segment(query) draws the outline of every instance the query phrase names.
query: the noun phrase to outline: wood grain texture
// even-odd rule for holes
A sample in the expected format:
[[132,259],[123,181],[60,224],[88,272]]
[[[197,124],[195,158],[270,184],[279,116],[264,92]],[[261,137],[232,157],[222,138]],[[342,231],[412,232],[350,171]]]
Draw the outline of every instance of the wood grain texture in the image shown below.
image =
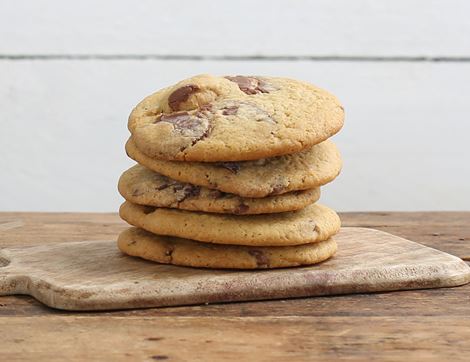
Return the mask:
[[461,0],[415,0],[377,1],[357,0],[353,2],[345,0],[298,0],[291,2],[284,0],[262,0],[258,1],[242,0],[222,3],[209,0],[168,2],[163,7],[160,2],[142,0],[137,4],[130,0],[103,0],[98,6],[91,0],[84,0],[70,4],[55,0],[41,1],[16,0],[3,7],[0,17],[0,34],[4,34],[0,47],[0,53],[15,54],[167,54],[224,55],[247,55],[368,56],[470,56],[470,48],[465,34],[470,33],[470,25],[466,16],[470,10],[468,2]]
[[[191,359],[196,360],[220,360],[222,355],[227,360],[337,360],[360,361],[369,360],[392,361],[400,360],[415,361],[467,361],[470,349],[468,330],[470,310],[470,283],[462,287],[335,296],[268,301],[101,312],[76,313],[50,309],[28,296],[6,296],[0,298],[0,322],[3,334],[0,344],[1,357],[6,360],[84,360],[164,360],[175,361]],[[0,231],[0,247],[36,245],[82,240],[112,239],[126,226],[115,214],[25,213],[0,213],[0,224],[23,225]],[[378,212],[374,213],[341,213],[343,224],[350,226],[367,226],[392,231],[399,235],[439,249],[444,249],[458,256],[470,255],[470,213],[457,212],[403,213]],[[434,232],[448,224],[446,233]]]
[[214,361],[336,361],[340,360],[355,361],[395,361],[399,360],[416,361],[467,361],[470,350],[470,317],[453,318],[444,316],[420,318],[406,316],[400,317],[199,317],[161,317],[157,318],[92,316],[54,316],[48,318],[26,317],[21,318],[9,317],[2,318],[2,338],[0,342],[3,357],[7,360],[13,360],[19,356],[36,360],[61,360],[65,356],[73,360],[123,360]]
[[[129,133],[126,127],[126,119],[131,109],[141,98],[157,89],[194,74],[206,72],[217,74],[273,74],[306,80],[325,88],[337,95],[346,108],[346,126],[333,140],[338,146],[344,159],[344,168],[339,178],[323,189],[322,202],[337,210],[467,210],[469,195],[470,163],[462,161],[470,158],[470,149],[467,145],[470,126],[463,115],[470,114],[470,63],[423,63],[326,62],[200,61],[25,61],[0,61],[0,108],[5,120],[0,123],[0,147],[2,171],[9,177],[0,178],[0,186],[4,192],[0,205],[3,211],[116,211],[122,201],[114,186],[121,173],[133,163],[126,156],[123,148]],[[34,108],[34,120],[26,110]]]
[[459,258],[377,230],[361,228],[343,228],[335,238],[340,248],[334,258],[315,266],[261,271],[238,271],[206,270],[158,264],[126,256],[117,250],[115,241],[86,241],[47,245],[28,248],[13,248],[0,250],[0,260],[4,265],[0,270],[0,295],[23,294],[31,295],[48,306],[68,310],[106,310],[241,301],[355,293],[458,286],[470,282],[470,268]]

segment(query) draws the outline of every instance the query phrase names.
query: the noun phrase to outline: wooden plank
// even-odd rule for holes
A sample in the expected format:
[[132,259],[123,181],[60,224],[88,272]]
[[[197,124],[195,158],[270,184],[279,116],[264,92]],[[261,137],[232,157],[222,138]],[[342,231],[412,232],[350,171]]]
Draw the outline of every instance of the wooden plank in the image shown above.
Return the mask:
[[420,56],[429,57],[452,56],[457,57],[470,56],[470,46],[465,35],[470,33],[470,25],[466,18],[470,8],[469,3],[463,0],[454,0],[450,3],[442,0],[388,1],[347,0],[317,1],[300,0],[287,3],[281,0],[275,0],[226,2],[222,5],[211,0],[167,2],[164,7],[158,2],[149,0],[141,1],[137,4],[131,0],[101,1],[99,7],[93,0],[84,0],[70,4],[57,0],[41,2],[17,0],[2,8],[0,15],[0,33],[4,35],[0,44],[0,53],[7,54],[157,54],[236,55],[373,56]]
[[[120,173],[132,163],[124,154],[123,146],[128,134],[126,120],[129,111],[144,95],[192,74],[211,71],[216,74],[252,73],[275,74],[308,80],[335,92],[346,106],[346,127],[335,139],[343,155],[345,165],[341,176],[324,190],[321,201],[339,210],[432,210],[443,209],[466,210],[470,165],[462,160],[470,157],[470,149],[466,147],[470,124],[462,120],[462,115],[470,114],[470,63],[449,64],[445,63],[420,64],[402,63],[286,62],[138,61],[105,62],[99,61],[0,61],[2,80],[0,87],[0,107],[8,117],[0,126],[0,148],[3,172],[9,176],[0,180],[4,193],[1,203],[2,210],[81,211],[116,211],[121,200],[115,188]],[[34,118],[29,110],[34,110]]]
[[46,360],[139,360],[200,361],[217,360],[238,361],[242,360],[253,361],[291,360],[300,361],[322,360],[375,361],[397,361],[406,357],[407,361],[466,361],[470,352],[470,333],[468,316],[460,318],[441,316],[411,317],[407,316],[397,317],[242,317],[162,317],[156,318],[95,316],[91,317],[71,316],[52,316],[48,317],[2,317],[3,335],[0,344],[2,355],[6,360],[25,359]]

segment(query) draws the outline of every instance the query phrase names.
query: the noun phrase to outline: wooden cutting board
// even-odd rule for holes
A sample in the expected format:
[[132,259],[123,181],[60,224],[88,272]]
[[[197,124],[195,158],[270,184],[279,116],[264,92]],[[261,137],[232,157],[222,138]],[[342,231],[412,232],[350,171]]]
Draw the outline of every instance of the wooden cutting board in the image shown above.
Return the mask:
[[113,241],[87,241],[18,248],[0,249],[0,295],[28,294],[50,307],[68,310],[105,310],[255,300],[397,290],[448,287],[462,285],[470,282],[470,267],[462,260],[454,256],[377,230],[361,228],[343,228],[336,238],[339,250],[335,257],[316,266],[284,269],[251,271],[211,270],[162,265],[126,256],[120,253]]

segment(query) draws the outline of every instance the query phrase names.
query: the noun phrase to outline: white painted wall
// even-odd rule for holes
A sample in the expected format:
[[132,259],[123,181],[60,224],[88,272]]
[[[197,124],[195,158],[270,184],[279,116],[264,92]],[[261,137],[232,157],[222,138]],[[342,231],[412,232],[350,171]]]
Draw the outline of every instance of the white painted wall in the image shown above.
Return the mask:
[[[126,122],[129,111],[142,97],[159,88],[197,73],[279,75],[303,79],[328,89],[339,96],[346,108],[347,120],[344,130],[335,139],[343,153],[345,165],[342,175],[324,190],[322,201],[340,210],[470,210],[470,119],[470,23],[468,17],[470,2],[462,1],[215,1],[75,1],[15,1],[2,3],[0,14],[0,178],[0,210],[89,211],[115,211],[122,200],[115,189],[120,172],[133,163],[125,157],[123,146],[128,136]],[[180,60],[174,56],[200,56],[200,59]],[[420,57],[445,59],[441,61],[423,61]]]

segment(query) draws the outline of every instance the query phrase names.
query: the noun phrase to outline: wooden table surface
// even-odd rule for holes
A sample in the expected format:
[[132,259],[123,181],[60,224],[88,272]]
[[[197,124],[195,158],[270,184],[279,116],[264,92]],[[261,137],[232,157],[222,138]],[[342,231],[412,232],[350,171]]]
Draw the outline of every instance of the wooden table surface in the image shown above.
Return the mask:
[[[32,359],[37,360],[143,360],[188,361],[249,360],[264,361],[281,360],[296,361],[313,360],[448,361],[470,361],[470,284],[459,288],[397,292],[285,300],[95,313],[73,313],[49,309],[27,296],[0,297],[0,361]],[[114,239],[119,231],[127,226],[115,214],[67,213],[0,213],[0,247],[34,245],[69,241]],[[380,229],[470,260],[470,212],[382,213],[343,213],[343,226],[359,226]]]

